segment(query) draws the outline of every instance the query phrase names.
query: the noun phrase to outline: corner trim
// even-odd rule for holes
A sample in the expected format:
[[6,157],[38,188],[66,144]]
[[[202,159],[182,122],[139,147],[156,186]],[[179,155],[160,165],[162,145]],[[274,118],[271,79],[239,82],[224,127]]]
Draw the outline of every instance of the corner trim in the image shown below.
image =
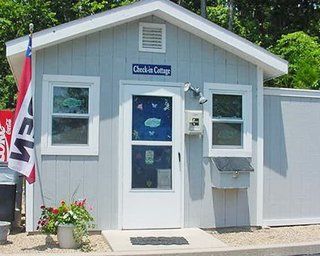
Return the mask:
[[263,70],[258,67],[257,70],[257,159],[256,194],[257,199],[256,208],[257,213],[256,218],[256,226],[263,226],[263,197],[264,187],[263,189],[264,179],[263,171],[264,169],[264,101],[263,94],[264,96],[263,81]]

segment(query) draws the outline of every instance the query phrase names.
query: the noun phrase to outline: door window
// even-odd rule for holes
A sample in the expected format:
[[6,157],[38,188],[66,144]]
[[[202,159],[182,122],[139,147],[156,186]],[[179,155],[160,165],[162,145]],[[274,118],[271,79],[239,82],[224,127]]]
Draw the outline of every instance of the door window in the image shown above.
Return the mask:
[[137,95],[132,95],[132,170],[131,189],[157,189],[168,190],[172,189],[172,98],[168,97]]

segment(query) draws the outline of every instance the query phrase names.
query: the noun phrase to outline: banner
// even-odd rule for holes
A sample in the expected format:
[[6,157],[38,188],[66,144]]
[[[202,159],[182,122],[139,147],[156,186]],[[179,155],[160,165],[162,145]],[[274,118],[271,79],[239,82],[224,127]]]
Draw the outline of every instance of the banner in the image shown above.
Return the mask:
[[0,110],[0,163],[6,163],[8,160],[10,150],[10,146],[12,129],[12,124],[14,113],[13,111],[9,110]]

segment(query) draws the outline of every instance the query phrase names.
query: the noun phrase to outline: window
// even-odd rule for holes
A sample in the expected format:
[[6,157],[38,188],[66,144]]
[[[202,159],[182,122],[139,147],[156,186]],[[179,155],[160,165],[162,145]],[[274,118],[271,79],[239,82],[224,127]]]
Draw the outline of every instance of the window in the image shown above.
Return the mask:
[[42,111],[42,125],[41,148],[41,153],[49,155],[98,155],[99,114],[99,91],[100,81],[99,77],[76,76],[44,75],[43,80]]
[[139,26],[139,51],[153,52],[164,53],[166,52],[166,28],[165,24],[145,23],[140,23]]
[[204,123],[205,127],[204,148],[204,152],[205,156],[214,157],[222,156],[247,157],[251,156],[251,134],[252,126],[251,122],[252,110],[252,95],[251,86],[245,85],[213,84],[205,83],[205,96],[209,99],[207,104],[204,105]]

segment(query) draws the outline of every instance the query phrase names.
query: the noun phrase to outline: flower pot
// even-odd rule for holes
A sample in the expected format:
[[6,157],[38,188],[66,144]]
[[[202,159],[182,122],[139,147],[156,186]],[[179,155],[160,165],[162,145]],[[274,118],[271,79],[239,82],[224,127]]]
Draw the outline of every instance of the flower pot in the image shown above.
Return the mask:
[[7,242],[7,237],[10,231],[10,222],[0,221],[0,243]]
[[58,241],[60,248],[65,249],[75,249],[79,247],[79,245],[75,240],[73,234],[75,226],[71,224],[67,224],[63,225],[59,225],[57,231],[57,235]]

